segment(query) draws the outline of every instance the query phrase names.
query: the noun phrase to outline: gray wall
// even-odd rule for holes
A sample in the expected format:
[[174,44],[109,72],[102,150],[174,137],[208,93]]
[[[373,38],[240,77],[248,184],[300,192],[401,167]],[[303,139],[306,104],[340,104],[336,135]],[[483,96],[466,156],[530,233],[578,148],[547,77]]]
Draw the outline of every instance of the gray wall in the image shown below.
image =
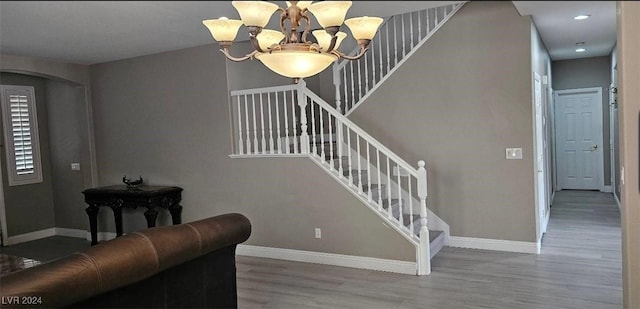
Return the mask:
[[[532,72],[539,74],[542,91],[541,95],[542,101],[543,128],[542,132],[544,141],[543,145],[546,145],[546,148],[541,150],[544,156],[543,160],[545,175],[544,189],[546,194],[545,207],[542,217],[545,218],[549,215],[553,189],[553,166],[551,153],[553,144],[551,136],[552,128],[552,110],[549,105],[551,94],[551,60],[547,50],[537,30],[536,25],[532,22],[531,26],[532,54]],[[532,73],[532,85],[534,85],[534,74]],[[533,101],[534,107],[534,120],[535,118],[535,101]],[[545,85],[545,76],[548,82]],[[540,235],[542,231],[537,234]]]
[[[469,2],[366,101],[350,115],[356,123],[406,160],[414,163],[423,158],[427,163],[429,188],[428,206],[451,226],[451,236],[460,236],[534,242],[536,238],[534,199],[531,52],[531,21],[529,17],[521,17],[510,2]],[[505,148],[522,147],[524,160],[505,160]]]
[[[415,260],[415,248],[394,231],[384,226],[381,220],[311,161],[305,158],[231,159],[231,140],[228,89],[242,89],[258,86],[243,77],[257,74],[252,64],[241,64],[226,73],[227,64],[225,59],[217,50],[217,45],[210,45],[192,48],[95,65],[90,67],[100,185],[119,184],[123,174],[143,177],[148,184],[163,185],[175,185],[183,187],[183,221],[187,222],[227,212],[238,212],[247,216],[253,224],[252,235],[246,244],[403,260]],[[143,209],[125,213],[124,233],[144,227]],[[109,209],[102,209],[99,229],[113,231],[113,220]],[[323,228],[322,239],[314,239],[314,227]],[[158,223],[168,224],[169,217],[163,211]],[[267,78],[277,79],[272,72]]]
[[552,62],[553,82],[553,87],[554,91],[581,88],[598,87],[602,87],[602,102],[603,106],[602,111],[603,139],[604,143],[603,148],[604,180],[604,185],[611,185],[611,172],[609,126],[610,121],[609,110],[609,100],[607,88],[610,86],[611,64],[609,55],[601,57],[597,57],[555,61]]
[[4,54],[0,54],[0,69],[4,72],[11,72],[31,74],[56,80],[61,80],[79,85],[88,85],[89,81],[89,77],[88,66],[62,62],[49,59]]
[[[0,154],[0,159],[2,166],[3,187],[7,225],[7,233],[9,237],[55,227],[52,185],[52,173],[49,135],[48,112],[45,90],[45,79],[21,74],[7,73],[2,72],[0,76],[0,84],[13,85],[34,86],[37,114],[43,179],[42,183],[14,186],[8,186],[8,180],[6,156],[6,147]],[[1,140],[4,145],[4,135],[0,134]],[[0,132],[4,129],[0,125]]]
[[[81,193],[86,188],[91,187],[91,177],[87,115],[87,107],[85,103],[85,88],[80,86],[72,86],[67,83],[51,80],[45,80],[45,91],[49,121],[49,129],[53,186],[53,199],[55,207],[55,227],[81,229],[88,229],[88,222],[87,215],[83,210],[87,207]],[[70,167],[71,163],[80,163],[81,171],[72,171]]]
[[640,37],[637,32],[640,27],[640,3],[632,1],[617,1],[618,18],[617,31],[618,36],[617,41],[618,84],[619,89],[621,164],[626,171],[624,184],[621,192],[622,258],[623,308],[640,308],[640,254],[640,189],[640,161],[640,139],[638,118],[640,113],[640,70],[640,55],[638,51],[640,47]]

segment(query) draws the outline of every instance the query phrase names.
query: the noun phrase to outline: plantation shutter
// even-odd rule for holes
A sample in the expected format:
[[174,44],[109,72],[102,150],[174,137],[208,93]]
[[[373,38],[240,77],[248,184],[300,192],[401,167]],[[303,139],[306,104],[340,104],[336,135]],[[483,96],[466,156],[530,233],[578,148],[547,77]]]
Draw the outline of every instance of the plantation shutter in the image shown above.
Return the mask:
[[21,94],[9,95],[9,99],[11,114],[11,124],[13,140],[16,172],[18,175],[33,174],[34,172],[33,149],[30,119],[29,105],[28,96]]
[[39,143],[38,139],[36,105],[33,87],[25,86],[2,85],[2,103],[3,123],[9,180],[9,185],[18,185],[41,182],[42,178],[40,164]]

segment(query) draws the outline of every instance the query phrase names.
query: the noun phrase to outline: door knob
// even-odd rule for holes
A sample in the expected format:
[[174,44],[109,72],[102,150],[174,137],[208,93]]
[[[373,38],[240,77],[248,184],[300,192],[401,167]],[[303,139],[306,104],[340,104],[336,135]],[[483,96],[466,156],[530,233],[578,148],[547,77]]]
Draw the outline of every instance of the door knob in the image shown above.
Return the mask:
[[598,146],[599,145],[595,144],[591,146],[590,149],[591,151],[595,151],[598,147]]

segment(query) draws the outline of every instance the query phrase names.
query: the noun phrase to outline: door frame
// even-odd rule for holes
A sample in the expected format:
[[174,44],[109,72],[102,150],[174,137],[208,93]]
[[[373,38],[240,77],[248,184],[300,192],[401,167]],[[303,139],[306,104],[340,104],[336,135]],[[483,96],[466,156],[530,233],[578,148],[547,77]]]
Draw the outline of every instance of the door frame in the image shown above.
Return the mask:
[[[534,199],[536,222],[536,237],[540,240],[546,231],[547,223],[547,209],[546,205],[548,200],[547,183],[546,179],[548,171],[544,163],[546,155],[544,149],[544,145],[546,138],[544,127],[544,107],[543,84],[541,76],[537,72],[533,72],[532,94],[533,94],[533,115],[534,151],[534,187],[535,195]],[[539,107],[536,101],[536,82],[538,83],[540,92],[540,102]],[[542,156],[541,162],[538,158]],[[539,113],[540,119],[537,118]],[[543,195],[541,199],[541,194]]]
[[[596,92],[599,100],[598,109],[600,120],[600,133],[597,139],[597,141],[601,146],[598,152],[598,168],[597,166],[599,181],[598,179],[599,191],[606,192],[604,184],[604,130],[602,118],[603,116],[602,87],[590,87],[588,88],[579,88],[554,91],[554,122],[556,125],[553,132],[554,140],[554,156],[555,160],[558,160],[558,142],[556,136],[557,123],[558,119],[557,120],[558,99],[560,95],[567,94],[585,92]],[[554,161],[554,175],[556,186],[556,190],[562,190],[563,188],[558,187],[559,182],[558,179],[557,161]]]

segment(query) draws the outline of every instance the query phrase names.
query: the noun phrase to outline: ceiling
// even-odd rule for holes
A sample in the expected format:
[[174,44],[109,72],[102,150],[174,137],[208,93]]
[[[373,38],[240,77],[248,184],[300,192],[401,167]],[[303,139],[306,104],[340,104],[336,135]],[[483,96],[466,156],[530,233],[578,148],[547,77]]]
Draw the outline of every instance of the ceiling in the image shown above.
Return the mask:
[[[66,62],[82,64],[93,64],[167,51],[214,43],[208,31],[202,24],[202,20],[225,16],[237,19],[237,13],[228,1],[4,1],[0,1],[0,53],[48,58]],[[522,15],[532,15],[544,42],[554,60],[608,55],[616,39],[615,2],[603,1],[554,2],[538,1],[513,1],[514,5]],[[454,3],[461,1],[353,1],[353,5],[346,18],[357,16],[386,16]],[[572,17],[580,13],[592,14],[590,19],[575,22]],[[586,52],[579,54],[575,52],[575,42],[585,42]],[[238,40],[247,39],[246,34],[240,34]],[[278,29],[273,23],[267,27]],[[284,1],[277,1],[280,5],[284,5]]]
[[[531,15],[544,43],[547,48],[552,59],[559,60],[603,56],[609,55],[616,40],[616,1],[513,1],[514,5],[521,15]],[[587,51],[580,53],[576,52],[577,42],[584,42],[583,48]],[[574,21],[573,17],[582,14],[591,16],[587,19]]]

